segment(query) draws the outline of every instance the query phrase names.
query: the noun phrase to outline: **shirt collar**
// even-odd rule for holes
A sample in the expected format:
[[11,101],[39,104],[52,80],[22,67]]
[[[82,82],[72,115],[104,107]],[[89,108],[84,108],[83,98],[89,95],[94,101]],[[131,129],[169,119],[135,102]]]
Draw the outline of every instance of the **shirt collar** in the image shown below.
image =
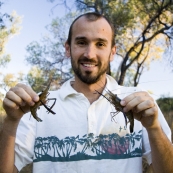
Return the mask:
[[[71,95],[77,95],[82,93],[79,93],[75,90],[74,89],[71,85],[71,81],[72,82],[76,80],[73,78],[71,78],[62,85],[59,91],[60,91],[60,96],[62,100],[63,98],[63,100],[67,97]],[[120,87],[117,86],[119,86],[113,77],[112,77],[108,75],[106,77],[107,81],[105,89],[103,90],[103,94],[106,95],[107,91],[107,90],[114,91],[112,90],[116,90]]]
[[60,91],[59,89],[61,99],[65,99],[67,96],[71,95],[75,94],[74,95],[79,93],[75,90],[74,89],[71,85],[71,81],[72,82],[76,80],[73,78],[70,79],[63,84],[60,89]]
[[107,94],[107,90],[111,91],[111,92],[115,91],[113,92],[118,93],[116,92],[120,87],[114,78],[108,75],[106,77],[107,81],[106,85],[103,91],[103,95]]

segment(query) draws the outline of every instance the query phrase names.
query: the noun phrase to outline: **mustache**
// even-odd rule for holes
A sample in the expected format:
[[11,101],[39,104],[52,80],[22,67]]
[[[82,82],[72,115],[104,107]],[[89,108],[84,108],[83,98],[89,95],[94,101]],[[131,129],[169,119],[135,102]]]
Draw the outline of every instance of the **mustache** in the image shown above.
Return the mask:
[[99,63],[99,62],[93,59],[89,59],[89,58],[84,57],[78,60],[80,61],[77,62],[82,63],[95,63],[95,64]]

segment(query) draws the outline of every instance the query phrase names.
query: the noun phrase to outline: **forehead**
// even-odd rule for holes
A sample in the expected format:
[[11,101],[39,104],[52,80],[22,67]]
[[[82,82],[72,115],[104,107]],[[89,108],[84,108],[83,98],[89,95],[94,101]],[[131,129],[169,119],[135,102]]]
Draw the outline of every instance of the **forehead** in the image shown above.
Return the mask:
[[83,16],[77,20],[74,24],[72,28],[72,39],[75,39],[77,37],[96,38],[101,38],[106,39],[111,41],[112,35],[112,31],[111,27],[108,22],[104,18],[100,18],[96,20],[93,21],[88,19],[84,16]]

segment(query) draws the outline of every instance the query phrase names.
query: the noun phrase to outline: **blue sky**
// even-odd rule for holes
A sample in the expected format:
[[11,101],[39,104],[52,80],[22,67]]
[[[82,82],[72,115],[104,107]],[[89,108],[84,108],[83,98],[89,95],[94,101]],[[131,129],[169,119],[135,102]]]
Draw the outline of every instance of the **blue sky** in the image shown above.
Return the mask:
[[55,4],[47,2],[47,0],[24,0],[26,1],[20,0],[7,0],[3,6],[2,5],[2,10],[10,14],[12,11],[16,11],[19,16],[22,16],[22,20],[20,34],[16,35],[11,39],[9,40],[6,48],[7,52],[11,54],[12,61],[11,62],[6,70],[6,71],[11,72],[9,71],[14,70],[16,72],[21,71],[25,71],[29,69],[30,68],[24,61],[24,60],[26,53],[25,49],[28,44],[33,41],[39,41],[43,35],[47,32],[45,28],[45,26],[51,23],[52,19],[56,17],[56,16],[60,16],[61,17],[65,12],[64,8],[61,8],[64,6],[59,6],[55,8],[56,9],[52,11],[52,7],[53,8]]
[[[14,9],[18,15],[23,16],[23,19],[21,25],[22,28],[19,34],[14,37],[10,39],[6,47],[6,51],[11,54],[11,61],[8,65],[6,69],[3,70],[3,72],[7,73],[16,73],[22,71],[26,73],[29,70],[30,66],[28,66],[24,60],[26,53],[26,47],[30,42],[34,41],[39,41],[43,35],[47,33],[45,26],[51,23],[52,19],[56,17],[62,17],[66,12],[63,6],[58,6],[51,11],[55,4],[60,1],[57,0],[53,3],[51,3],[46,0],[6,0],[5,4],[2,7],[2,11],[6,12],[10,14]],[[155,99],[162,95],[169,95],[173,97],[173,73],[171,73],[171,69],[167,68],[166,63],[160,59],[158,62],[151,64],[149,71],[145,71],[142,76],[140,82],[140,86],[145,89],[153,92]],[[114,63],[116,63],[116,59],[115,61]]]

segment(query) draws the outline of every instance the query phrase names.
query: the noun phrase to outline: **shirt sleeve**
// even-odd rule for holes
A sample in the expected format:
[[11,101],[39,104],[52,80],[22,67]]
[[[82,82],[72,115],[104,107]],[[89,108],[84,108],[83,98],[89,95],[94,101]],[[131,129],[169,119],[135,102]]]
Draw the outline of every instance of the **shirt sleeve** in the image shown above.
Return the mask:
[[24,115],[20,121],[19,124],[17,131],[15,145],[15,165],[19,172],[24,166],[25,166],[33,161],[34,149],[35,136],[36,128],[36,122],[34,118],[32,117],[30,113],[28,113]]
[[[143,157],[147,160],[148,164],[151,164],[152,163],[151,154],[151,150],[149,141],[147,132],[145,128],[143,126]],[[157,104],[156,102],[156,104],[158,108],[158,118],[162,128],[164,132],[170,141],[171,141],[171,130],[169,126],[168,125],[168,124],[165,119],[164,116],[161,111]]]

